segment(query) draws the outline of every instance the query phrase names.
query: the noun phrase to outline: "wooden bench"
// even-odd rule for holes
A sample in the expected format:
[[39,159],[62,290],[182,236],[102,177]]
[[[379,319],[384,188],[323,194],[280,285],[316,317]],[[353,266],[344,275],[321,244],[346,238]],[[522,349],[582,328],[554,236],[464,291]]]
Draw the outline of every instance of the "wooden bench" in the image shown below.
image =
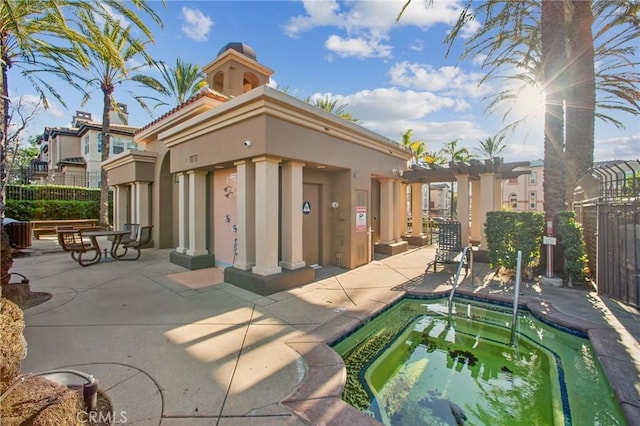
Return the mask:
[[99,220],[97,219],[73,219],[69,220],[53,220],[31,221],[31,229],[35,239],[39,239],[40,235],[47,234],[55,235],[58,228],[61,227],[70,227],[77,230],[98,226]]

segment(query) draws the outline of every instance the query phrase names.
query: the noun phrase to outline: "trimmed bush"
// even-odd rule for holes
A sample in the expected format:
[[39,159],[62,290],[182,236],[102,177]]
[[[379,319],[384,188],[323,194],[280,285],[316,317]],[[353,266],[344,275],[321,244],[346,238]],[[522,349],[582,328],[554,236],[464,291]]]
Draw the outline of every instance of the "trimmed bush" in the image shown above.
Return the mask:
[[487,238],[489,263],[492,268],[503,267],[509,269],[515,269],[517,265],[517,252],[522,250],[522,268],[533,268],[539,264],[541,243],[545,224],[543,212],[494,211],[487,213],[487,219],[485,225],[485,234]]
[[575,221],[575,211],[563,211],[558,213],[558,229],[557,233],[558,239],[558,243],[562,251],[564,259],[563,264],[563,271],[570,286],[573,281],[584,282],[586,277],[587,258],[586,253],[586,246],[583,237],[583,233],[580,224]]

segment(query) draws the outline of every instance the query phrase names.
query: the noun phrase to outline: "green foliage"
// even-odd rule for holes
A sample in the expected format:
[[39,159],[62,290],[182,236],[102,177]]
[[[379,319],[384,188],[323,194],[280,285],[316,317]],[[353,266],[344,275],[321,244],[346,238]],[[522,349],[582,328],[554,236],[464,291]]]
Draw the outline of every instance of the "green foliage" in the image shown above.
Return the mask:
[[5,202],[5,213],[6,217],[14,219],[20,221],[28,221],[32,220],[34,212],[34,207],[32,201],[27,201],[11,200],[7,199]]
[[[99,218],[100,206],[100,190],[87,188],[58,185],[6,185],[5,216],[19,221],[42,220],[89,219]],[[112,192],[109,192],[109,206],[108,211],[111,219],[112,213]]]
[[87,201],[63,201],[55,200],[43,201],[42,200],[34,202],[34,220],[69,219],[90,219],[99,217],[99,203]]
[[558,215],[558,228],[557,233],[559,245],[563,253],[564,260],[563,267],[563,271],[566,277],[570,282],[574,281],[583,282],[586,276],[586,267],[587,263],[586,248],[581,227],[576,221],[574,211],[561,211]]
[[517,264],[517,252],[522,250],[522,266],[527,267],[532,267],[538,264],[540,256],[540,250],[545,223],[543,212],[527,212],[495,211],[487,213],[487,220],[485,226],[485,234],[487,238],[489,257],[489,262],[492,268],[504,267],[510,269],[515,269]]
[[100,190],[81,187],[76,187],[64,185],[6,185],[6,196],[7,200],[49,200],[90,201],[98,201],[100,196]]

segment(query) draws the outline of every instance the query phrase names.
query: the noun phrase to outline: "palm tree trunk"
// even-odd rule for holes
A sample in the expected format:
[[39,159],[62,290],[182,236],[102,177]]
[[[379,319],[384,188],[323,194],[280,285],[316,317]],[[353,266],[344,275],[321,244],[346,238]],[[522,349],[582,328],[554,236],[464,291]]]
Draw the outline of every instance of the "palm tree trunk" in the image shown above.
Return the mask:
[[545,209],[547,220],[554,220],[560,211],[565,209],[566,192],[565,188],[564,145],[564,96],[563,92],[564,86],[563,82],[564,66],[566,62],[565,47],[565,32],[564,1],[543,0],[541,21],[542,57],[544,77],[545,97],[544,144],[544,179],[543,186]]
[[572,22],[568,32],[569,50],[569,84],[566,93],[566,129],[567,189],[567,201],[571,204],[576,183],[593,165],[594,137],[595,98],[594,52],[592,31],[593,19],[590,1],[572,0],[571,17],[567,22]]
[[[114,89],[107,87],[108,88],[103,87],[104,99],[103,107],[102,130],[102,151],[101,159],[103,162],[109,158],[110,146],[110,122],[111,100],[111,95]],[[109,224],[108,204],[109,188],[107,174],[103,166],[101,169],[100,188],[100,224],[107,227]]]
[[[2,97],[0,100],[0,116],[2,119],[0,130],[0,213],[0,227],[2,227],[5,215],[5,195],[6,173],[5,167],[6,159],[6,137],[8,129],[9,112],[8,83],[7,79],[8,75],[8,59],[3,56],[2,61],[0,80],[0,94]],[[3,55],[6,49],[7,35],[3,33],[0,37],[0,51]]]

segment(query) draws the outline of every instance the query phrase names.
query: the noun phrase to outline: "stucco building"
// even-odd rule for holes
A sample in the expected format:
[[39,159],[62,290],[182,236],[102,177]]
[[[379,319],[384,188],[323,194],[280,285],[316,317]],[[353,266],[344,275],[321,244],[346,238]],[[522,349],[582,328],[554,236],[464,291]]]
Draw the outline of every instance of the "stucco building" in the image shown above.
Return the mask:
[[[78,110],[71,120],[71,125],[66,127],[47,127],[38,142],[41,150],[39,161],[31,164],[39,173],[34,175],[44,183],[99,188],[100,182],[102,151],[102,122],[94,121],[91,113]],[[137,148],[133,137],[135,132],[139,128],[128,125],[128,117],[127,106],[119,103],[119,112],[112,111],[110,117],[111,121],[110,130],[111,135],[109,156],[115,156],[127,150]]]
[[119,229],[125,223],[152,224],[154,245],[159,248],[174,248],[169,260],[190,269],[218,266],[225,267],[225,281],[264,294],[313,281],[315,266],[332,265],[354,268],[370,262],[373,250],[391,254],[406,250],[407,244],[402,238],[401,219],[403,214],[401,175],[411,157],[410,153],[397,143],[291,96],[267,86],[272,70],[258,62],[254,50],[241,43],[230,43],[203,69],[207,75],[208,88],[136,132],[135,141],[144,149],[125,152],[103,163],[114,190],[114,226]]

